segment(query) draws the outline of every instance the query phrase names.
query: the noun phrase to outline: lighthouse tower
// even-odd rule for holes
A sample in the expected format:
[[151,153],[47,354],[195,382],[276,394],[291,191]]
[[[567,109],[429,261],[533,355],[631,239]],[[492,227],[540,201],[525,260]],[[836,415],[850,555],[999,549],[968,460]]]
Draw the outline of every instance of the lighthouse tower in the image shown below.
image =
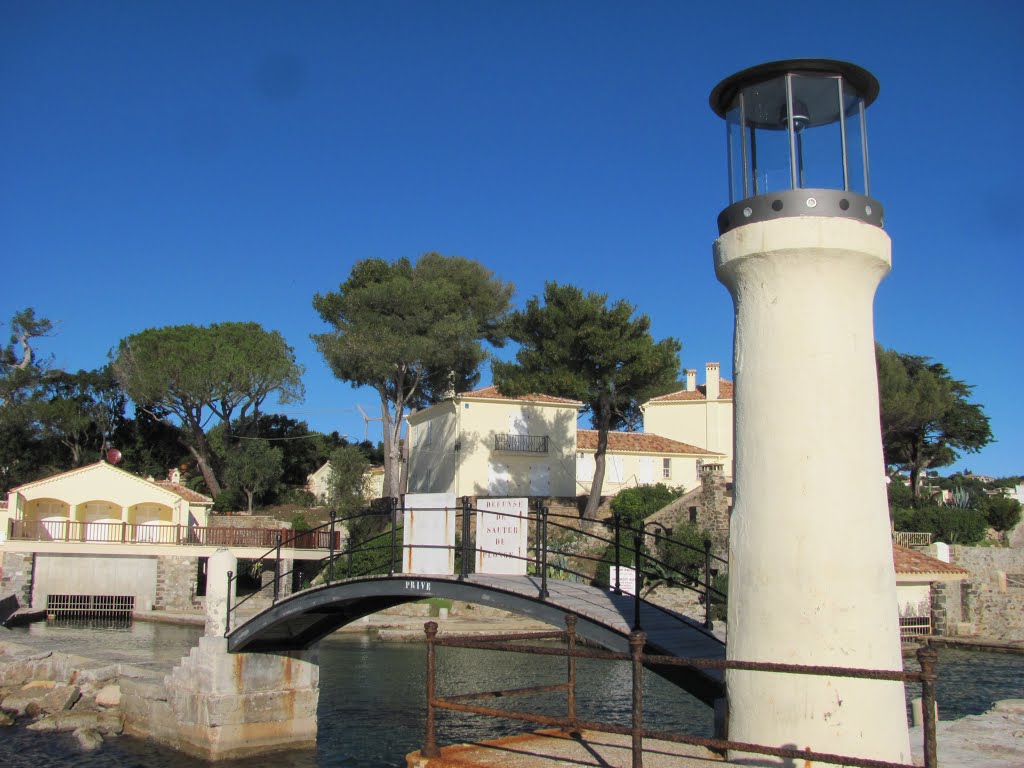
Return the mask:
[[[726,121],[730,203],[718,216],[720,236],[713,246],[716,276],[731,292],[735,307],[735,492],[731,531],[728,659],[893,670],[902,670],[894,571],[884,478],[873,333],[873,298],[879,282],[890,270],[890,240],[883,229],[883,207],[870,196],[865,110],[878,95],[878,82],[868,71],[849,63],[827,60],[788,60],[754,67],[725,79],[711,92],[711,108]],[[728,673],[729,737],[735,741],[910,763],[903,683],[732,670]],[[779,765],[778,758],[764,758],[764,765]]]

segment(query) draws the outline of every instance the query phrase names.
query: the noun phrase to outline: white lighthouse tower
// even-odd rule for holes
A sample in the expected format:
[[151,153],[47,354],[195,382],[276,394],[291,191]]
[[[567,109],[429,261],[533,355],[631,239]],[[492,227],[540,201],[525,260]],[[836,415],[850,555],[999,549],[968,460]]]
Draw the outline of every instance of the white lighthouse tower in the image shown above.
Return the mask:
[[[711,93],[711,107],[727,122],[730,205],[720,213],[714,252],[716,275],[732,294],[735,306],[735,499],[731,527],[728,659],[893,670],[902,670],[895,583],[881,444],[873,330],[873,298],[879,282],[890,270],[890,241],[883,229],[883,207],[870,196],[865,110],[878,95],[878,80],[859,66],[831,60],[791,60],[756,66],[725,79]],[[902,683],[731,670],[727,677],[730,740],[907,763],[911,761]],[[753,764],[779,765],[779,759],[742,755]]]

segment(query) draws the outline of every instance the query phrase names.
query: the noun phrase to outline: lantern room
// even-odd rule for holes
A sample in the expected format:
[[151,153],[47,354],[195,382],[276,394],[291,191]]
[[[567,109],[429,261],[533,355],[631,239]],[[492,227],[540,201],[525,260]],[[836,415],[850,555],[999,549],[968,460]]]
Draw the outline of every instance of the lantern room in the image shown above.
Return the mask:
[[755,66],[728,77],[716,86],[710,96],[711,107],[726,123],[730,206],[719,215],[720,234],[749,222],[800,215],[854,217],[882,227],[882,206],[871,198],[865,111],[879,94],[879,83],[869,71],[850,63],[823,59],[794,59]]

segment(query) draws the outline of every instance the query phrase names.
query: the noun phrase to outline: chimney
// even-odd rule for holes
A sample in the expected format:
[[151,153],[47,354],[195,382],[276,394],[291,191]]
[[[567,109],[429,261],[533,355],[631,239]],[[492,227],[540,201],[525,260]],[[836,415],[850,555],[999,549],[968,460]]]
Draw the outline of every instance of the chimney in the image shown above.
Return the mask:
[[706,400],[718,400],[720,391],[719,363],[715,362],[708,362],[706,365],[706,375],[705,379],[706,387]]
[[696,390],[696,369],[685,369],[685,391],[692,392]]
[[181,484],[181,471],[177,468],[171,468],[168,473],[168,480],[173,483],[177,484]]

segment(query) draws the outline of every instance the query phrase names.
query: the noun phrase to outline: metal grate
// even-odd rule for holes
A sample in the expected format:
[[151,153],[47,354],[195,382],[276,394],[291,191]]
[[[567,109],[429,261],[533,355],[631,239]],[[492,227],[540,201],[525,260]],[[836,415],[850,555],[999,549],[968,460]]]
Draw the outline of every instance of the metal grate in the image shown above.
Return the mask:
[[893,540],[897,545],[909,548],[926,548],[931,545],[932,534],[929,532],[915,532],[893,531]]
[[932,635],[931,616],[909,616],[899,618],[901,640],[907,640],[912,638]]
[[65,619],[108,617],[115,618],[130,618],[134,609],[134,595],[47,595],[47,615]]

